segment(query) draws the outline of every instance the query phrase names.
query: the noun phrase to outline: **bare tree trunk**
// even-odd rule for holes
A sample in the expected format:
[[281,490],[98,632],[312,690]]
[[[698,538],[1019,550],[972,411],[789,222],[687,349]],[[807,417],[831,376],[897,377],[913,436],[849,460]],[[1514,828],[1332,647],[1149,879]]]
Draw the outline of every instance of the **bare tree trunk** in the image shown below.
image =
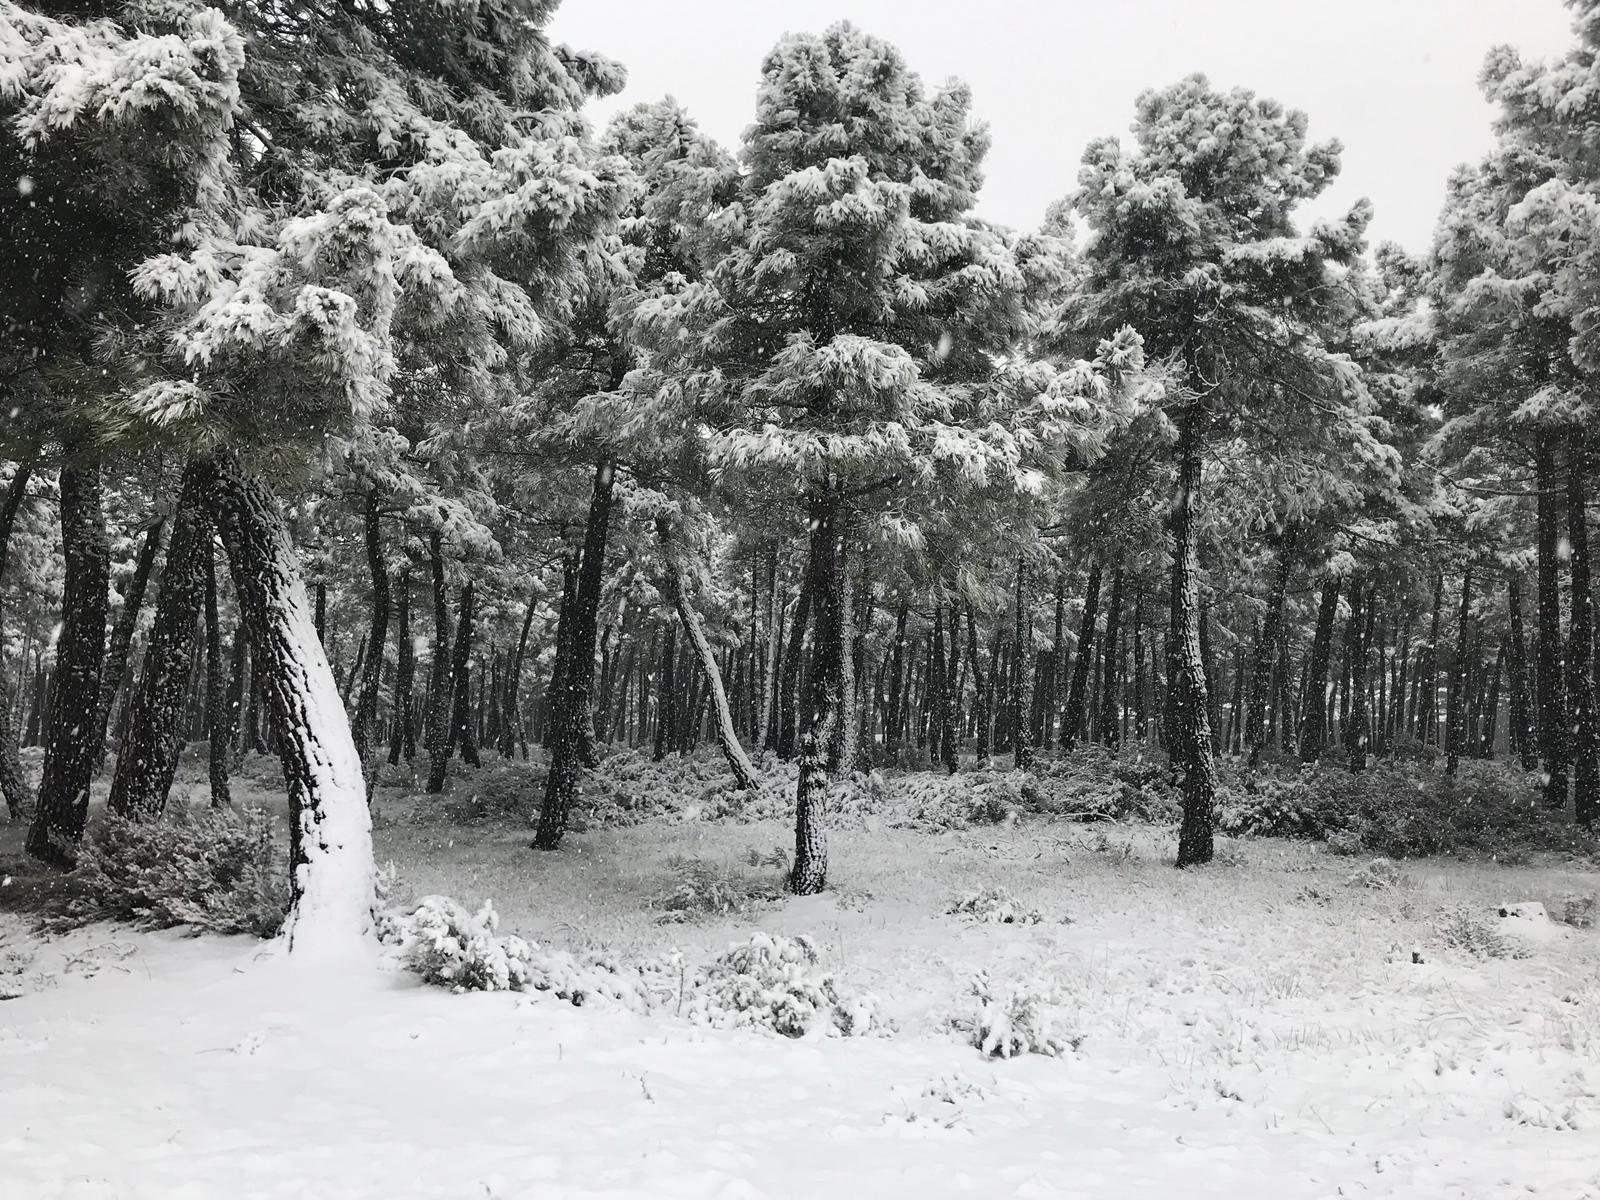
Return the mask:
[[1570,435],[1567,496],[1568,538],[1570,544],[1571,611],[1567,682],[1571,705],[1573,790],[1576,822],[1583,827],[1592,828],[1600,817],[1600,718],[1597,718],[1594,673],[1594,619],[1586,508],[1586,446],[1581,432]]
[[[0,793],[3,797],[11,820],[21,820],[26,814],[31,798],[27,792],[26,781],[21,767],[18,742],[11,709],[0,687]],[[33,460],[30,456],[18,461],[0,509],[0,582],[3,578],[16,517],[26,494],[27,485],[32,475]],[[28,656],[26,637],[18,661],[17,691],[19,698],[24,694]]]
[[1510,685],[1509,710],[1510,732],[1509,739],[1512,751],[1518,754],[1523,768],[1531,771],[1538,767],[1538,743],[1535,729],[1530,717],[1530,698],[1527,674],[1527,651],[1523,625],[1521,576],[1514,572],[1509,578],[1507,587],[1510,636],[1507,651]]
[[67,463],[60,471],[60,519],[64,572],[61,631],[57,643],[57,664],[48,714],[44,724],[45,755],[37,806],[25,845],[29,855],[55,866],[72,867],[85,828],[96,749],[90,734],[99,699],[105,647],[109,552],[104,513],[101,468],[97,462]]
[[208,770],[212,807],[226,807],[231,801],[229,773],[231,733],[231,697],[224,689],[216,571],[213,541],[208,528],[205,539],[205,567],[206,699],[206,731],[208,746]]
[[381,513],[376,491],[367,494],[363,517],[363,532],[372,597],[372,606],[364,663],[355,711],[352,735],[363,766],[369,800],[376,780],[377,764],[374,748],[374,734],[391,606],[390,584],[382,544]]
[[1320,757],[1326,738],[1326,695],[1333,630],[1337,614],[1340,579],[1331,576],[1323,583],[1306,681],[1306,697],[1300,726],[1299,757],[1302,762],[1314,762]]
[[109,719],[117,697],[125,685],[131,645],[144,598],[165,529],[165,520],[158,520],[146,531],[134,569],[122,597],[122,606],[111,633],[106,656],[98,707],[96,733],[97,763],[103,763],[106,752],[106,736]]
[[436,530],[430,534],[430,564],[432,584],[434,631],[425,727],[425,743],[430,765],[425,790],[430,794],[442,793],[445,782],[450,751],[450,721],[453,706],[454,690],[450,672],[451,668],[449,618],[442,549],[442,535]]
[[1106,619],[1103,651],[1104,671],[1100,700],[1100,715],[1098,723],[1099,740],[1114,751],[1118,748],[1120,741],[1120,696],[1121,674],[1118,654],[1124,586],[1124,567],[1118,566],[1114,572]]
[[1170,519],[1172,555],[1170,680],[1169,685],[1171,724],[1168,733],[1171,760],[1181,776],[1183,792],[1183,817],[1180,828],[1177,866],[1184,867],[1209,862],[1213,856],[1213,824],[1217,786],[1216,767],[1212,749],[1208,696],[1198,628],[1198,572],[1195,521],[1201,474],[1201,449],[1196,425],[1197,415],[1190,409],[1181,415],[1178,472]]
[[1559,502],[1560,484],[1551,434],[1539,435],[1535,458],[1536,481],[1538,602],[1537,665],[1538,718],[1544,777],[1544,801],[1549,808],[1560,809],[1566,804],[1571,750],[1567,700],[1561,667],[1562,651],[1559,576]]
[[1088,674],[1094,651],[1094,636],[1102,574],[1100,562],[1091,564],[1085,591],[1084,609],[1081,619],[1072,675],[1059,740],[1063,752],[1074,749],[1083,733],[1085,697]]
[[411,583],[409,570],[402,570],[398,579],[397,598],[397,665],[394,688],[392,725],[388,761],[391,766],[397,765],[403,755],[408,763],[414,759],[415,751],[414,687],[415,681],[415,651],[410,628]]
[[845,602],[844,517],[840,497],[826,492],[809,500],[809,579],[814,590],[815,626],[812,669],[808,687],[807,708],[811,717],[800,754],[796,798],[796,846],[789,886],[798,895],[816,894],[825,888],[828,868],[827,825],[828,779],[834,764],[829,761],[837,727],[844,718],[845,653],[843,608]]

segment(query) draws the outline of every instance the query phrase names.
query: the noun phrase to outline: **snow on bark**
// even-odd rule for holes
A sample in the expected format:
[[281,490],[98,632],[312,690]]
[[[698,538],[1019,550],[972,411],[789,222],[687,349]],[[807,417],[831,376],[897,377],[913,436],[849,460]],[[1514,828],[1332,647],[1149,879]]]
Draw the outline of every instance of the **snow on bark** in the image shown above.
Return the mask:
[[283,931],[287,947],[296,957],[339,957],[362,945],[372,928],[373,880],[371,830],[362,767],[338,688],[317,634],[311,607],[286,527],[272,493],[261,482],[244,476],[233,463],[212,464],[214,505],[274,726],[290,803],[293,904]]

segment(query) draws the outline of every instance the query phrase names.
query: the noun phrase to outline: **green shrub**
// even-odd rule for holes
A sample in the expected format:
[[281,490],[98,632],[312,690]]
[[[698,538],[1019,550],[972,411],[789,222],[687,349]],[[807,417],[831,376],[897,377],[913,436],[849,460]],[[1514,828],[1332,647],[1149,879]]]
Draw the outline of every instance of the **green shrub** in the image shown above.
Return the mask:
[[273,937],[281,928],[291,900],[286,849],[274,838],[271,818],[263,809],[247,808],[240,815],[226,809],[179,808],[157,821],[137,823],[108,813],[96,819],[80,851],[73,877],[83,890],[69,914],[69,920],[121,919],[154,929],[185,925],[200,931]]

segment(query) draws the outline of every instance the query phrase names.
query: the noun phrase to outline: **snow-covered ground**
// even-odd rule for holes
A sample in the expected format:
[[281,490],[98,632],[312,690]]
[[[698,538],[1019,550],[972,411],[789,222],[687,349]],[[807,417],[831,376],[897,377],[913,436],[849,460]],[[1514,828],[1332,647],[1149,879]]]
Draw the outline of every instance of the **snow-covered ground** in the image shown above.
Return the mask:
[[[0,919],[0,989],[26,993],[0,1005],[0,1195],[26,1200],[78,1197],[164,1200],[638,1197],[1308,1197],[1600,1197],[1600,936],[1554,927],[1527,941],[1526,957],[1477,959],[1438,940],[1438,913],[1459,902],[1485,912],[1505,892],[1593,884],[1593,874],[1417,864],[1394,890],[1347,887],[1351,862],[1273,843],[1251,844],[1210,873],[1181,873],[1112,848],[1019,866],[1004,856],[1039,839],[1002,832],[925,843],[960,875],[987,863],[1032,903],[1071,904],[1074,924],[972,926],[940,913],[945,888],[879,881],[881,899],[796,901],[748,920],[747,927],[814,930],[841,976],[879,991],[902,1025],[896,1038],[792,1041],[531,996],[446,994],[376,960],[314,970],[291,966],[258,943],[93,927],[41,944],[16,917]],[[938,1027],[971,967],[1011,976],[1043,975],[1063,988],[1084,1045],[1068,1057],[989,1062]],[[1059,896],[1040,891],[1039,879],[1072,880]],[[696,930],[661,932],[692,946]]]

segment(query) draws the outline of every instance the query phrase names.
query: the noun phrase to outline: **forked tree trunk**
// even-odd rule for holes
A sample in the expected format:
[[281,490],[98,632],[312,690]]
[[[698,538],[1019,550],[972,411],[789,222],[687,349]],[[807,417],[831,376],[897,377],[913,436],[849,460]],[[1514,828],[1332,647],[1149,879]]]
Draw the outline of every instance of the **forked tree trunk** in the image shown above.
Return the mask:
[[[615,463],[609,456],[597,462],[575,592],[567,664],[551,697],[555,733],[535,848],[549,850],[559,848],[577,790],[578,772],[592,739],[592,698],[598,621],[615,478]],[[566,625],[569,615],[563,612],[562,621]]]
[[1181,416],[1177,479],[1170,517],[1172,565],[1171,587],[1170,722],[1168,737],[1171,759],[1182,779],[1183,801],[1177,864],[1180,868],[1209,862],[1213,856],[1213,827],[1217,781],[1208,711],[1209,707],[1198,625],[1198,570],[1195,522],[1201,473],[1201,454],[1195,414],[1191,409]]
[[1581,432],[1569,437],[1567,507],[1571,581],[1571,611],[1567,682],[1571,705],[1573,789],[1575,818],[1580,826],[1593,827],[1600,818],[1600,718],[1597,718],[1594,673],[1594,622],[1586,508],[1586,447]]
[[1562,671],[1562,642],[1559,581],[1561,484],[1556,464],[1552,435],[1540,434],[1535,454],[1537,533],[1538,612],[1536,688],[1545,805],[1553,809],[1563,808],[1566,802],[1571,751],[1566,692]]
[[61,867],[72,867],[85,828],[96,749],[91,733],[99,699],[105,648],[109,559],[100,465],[91,463],[66,463],[60,471],[60,521],[64,567],[62,618],[53,688],[43,730],[45,753],[37,806],[26,842],[27,852],[39,860]]
[[196,625],[206,597],[207,560],[211,553],[211,534],[206,512],[209,469],[197,463],[185,470],[151,632],[139,678],[131,699],[127,730],[119,749],[110,792],[109,811],[127,819],[153,821],[164,810],[184,743],[182,724],[191,675],[196,665]]
[[1085,592],[1085,597],[1071,679],[1058,742],[1064,753],[1076,747],[1083,730],[1085,697],[1090,665],[1093,660],[1095,623],[1097,618],[1102,569],[1098,561],[1091,565]]
[[269,489],[228,461],[209,465],[211,510],[228,551],[235,589],[252,642],[253,662],[263,684],[289,799],[292,905],[283,931],[290,951],[298,956],[338,957],[367,936],[372,928],[373,882],[371,833],[362,768],[327,658],[317,637],[311,608],[285,522]]
[[111,713],[125,682],[132,640],[166,525],[165,520],[157,520],[146,532],[136,562],[134,571],[122,596],[122,607],[110,634],[97,712],[96,738],[97,762],[103,762],[107,747],[106,736]]
[[669,520],[660,517],[657,521],[657,533],[662,547],[665,570],[661,581],[663,595],[673,606],[697,659],[710,694],[719,744],[739,790],[751,790],[759,786],[755,770],[739,741],[719,669],[698,614],[689,603],[684,586],[682,562]]
[[813,591],[814,620],[813,655],[806,706],[810,717],[800,754],[796,796],[796,846],[789,887],[799,896],[820,893],[826,886],[828,865],[827,824],[829,749],[844,714],[844,604],[845,598],[844,523],[841,498],[831,492],[812,497],[809,503],[808,581]]

